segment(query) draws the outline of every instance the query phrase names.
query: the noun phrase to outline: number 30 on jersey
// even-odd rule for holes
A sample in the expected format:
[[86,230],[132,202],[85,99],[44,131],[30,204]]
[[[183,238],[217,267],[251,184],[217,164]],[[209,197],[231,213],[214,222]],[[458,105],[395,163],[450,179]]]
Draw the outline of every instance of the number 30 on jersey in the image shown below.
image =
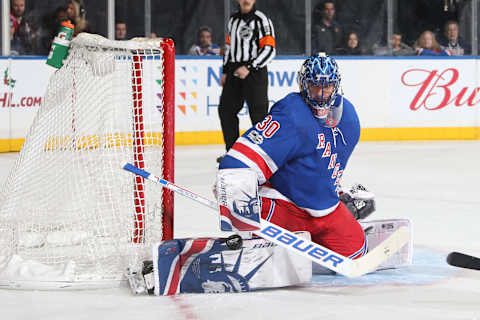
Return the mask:
[[255,127],[258,131],[262,132],[262,135],[266,138],[271,138],[280,128],[280,123],[277,121],[272,121],[272,117],[271,115],[267,115],[264,120],[256,124]]

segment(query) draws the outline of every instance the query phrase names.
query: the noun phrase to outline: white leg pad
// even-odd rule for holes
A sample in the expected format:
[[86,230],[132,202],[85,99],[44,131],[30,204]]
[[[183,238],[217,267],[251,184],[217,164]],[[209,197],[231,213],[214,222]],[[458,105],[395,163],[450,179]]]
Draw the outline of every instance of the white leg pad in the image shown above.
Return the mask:
[[[260,262],[270,257],[265,264],[255,274],[251,279],[249,283],[251,289],[260,289],[290,286],[311,281],[312,275],[312,265],[311,261],[291,251],[265,240],[261,238],[243,239],[243,254],[242,258],[243,262],[240,273],[248,273]],[[226,263],[234,264],[238,256],[238,251],[225,251],[223,254]],[[310,239],[310,233],[306,232],[297,232],[296,234],[303,238]]]
[[[235,249],[229,249],[225,239],[211,238],[202,238],[174,239],[155,244],[152,249],[153,263],[149,273],[144,272],[139,266],[129,272],[130,284],[134,293],[144,293],[153,287],[147,281],[143,281],[139,275],[140,269],[143,275],[153,273],[153,286],[155,295],[169,295],[181,293],[205,293],[238,292],[295,285],[311,281],[312,275],[312,262],[308,259],[264,239],[255,237],[251,239],[243,239],[242,245]],[[306,232],[297,232],[298,237],[310,240],[310,234]],[[144,275],[143,279],[148,280]]]

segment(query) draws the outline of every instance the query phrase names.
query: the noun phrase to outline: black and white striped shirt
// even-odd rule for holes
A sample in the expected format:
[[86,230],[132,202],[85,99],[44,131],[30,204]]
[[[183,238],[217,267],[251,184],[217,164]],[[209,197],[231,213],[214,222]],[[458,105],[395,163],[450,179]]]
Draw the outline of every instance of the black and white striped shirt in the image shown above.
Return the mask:
[[224,59],[224,73],[229,72],[236,65],[245,65],[250,69],[254,70],[265,67],[275,57],[276,53],[275,37],[273,25],[271,21],[265,14],[255,9],[245,15],[238,12],[231,16],[228,23],[228,32],[226,38],[226,49]]

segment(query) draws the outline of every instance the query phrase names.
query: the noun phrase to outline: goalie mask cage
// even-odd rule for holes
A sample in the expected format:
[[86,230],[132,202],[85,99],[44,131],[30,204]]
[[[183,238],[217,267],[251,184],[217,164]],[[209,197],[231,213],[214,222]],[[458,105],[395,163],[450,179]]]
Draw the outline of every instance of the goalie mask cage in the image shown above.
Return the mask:
[[173,181],[174,159],[174,45],[171,39],[134,39],[127,41],[112,41],[96,35],[83,33],[73,40],[64,65],[51,76],[45,96],[26,138],[24,145],[0,193],[0,287],[27,289],[92,288],[117,286],[125,279],[126,269],[150,257],[151,245],[160,240],[173,238],[173,192],[146,183],[142,177],[135,177],[121,169],[122,162],[128,161],[139,167],[162,173],[165,179]]

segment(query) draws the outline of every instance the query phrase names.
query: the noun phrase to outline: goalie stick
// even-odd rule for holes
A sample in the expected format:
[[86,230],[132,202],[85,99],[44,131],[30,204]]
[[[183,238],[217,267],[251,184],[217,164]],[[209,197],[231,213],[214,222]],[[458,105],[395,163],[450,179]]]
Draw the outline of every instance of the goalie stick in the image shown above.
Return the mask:
[[452,252],[448,254],[447,259],[446,259],[448,264],[454,266],[462,268],[477,270],[480,270],[480,258],[465,254],[457,252]]
[[[269,241],[286,248],[302,256],[331,270],[350,278],[357,277],[373,271],[381,264],[403,247],[410,240],[410,232],[406,227],[402,227],[395,231],[392,235],[366,254],[358,259],[352,260],[314,242],[299,237],[293,233],[261,218],[261,229],[255,232],[255,234]],[[218,203],[191,192],[168,181],[152,174],[129,163],[125,163],[122,167],[125,170],[159,184],[168,189],[200,203],[214,210],[219,211]]]

